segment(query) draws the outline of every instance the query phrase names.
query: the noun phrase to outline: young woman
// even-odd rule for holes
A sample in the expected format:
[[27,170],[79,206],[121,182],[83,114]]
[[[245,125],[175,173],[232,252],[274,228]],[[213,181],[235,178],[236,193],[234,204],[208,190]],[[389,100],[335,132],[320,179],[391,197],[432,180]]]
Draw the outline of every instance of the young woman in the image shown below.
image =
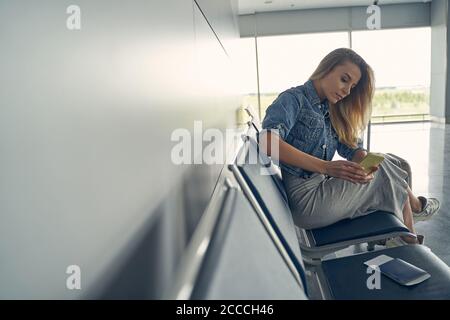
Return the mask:
[[[402,168],[397,158],[387,155],[381,165],[373,168],[371,173],[367,174],[358,163],[366,156],[367,152],[363,149],[360,137],[367,126],[371,113],[371,103],[374,92],[374,76],[371,67],[353,50],[346,48],[339,48],[326,55],[310,78],[305,84],[285,91],[268,107],[262,126],[265,129],[260,137],[262,148],[270,155],[271,139],[278,139],[279,148],[278,153],[284,183],[295,223],[302,228],[311,229],[327,226],[343,219],[361,216],[379,210],[393,212],[415,235],[414,221],[428,219],[439,210],[439,200],[414,196],[406,181],[408,175]],[[418,243],[417,237],[406,237],[402,239],[409,243]],[[346,160],[332,161],[336,151]]]

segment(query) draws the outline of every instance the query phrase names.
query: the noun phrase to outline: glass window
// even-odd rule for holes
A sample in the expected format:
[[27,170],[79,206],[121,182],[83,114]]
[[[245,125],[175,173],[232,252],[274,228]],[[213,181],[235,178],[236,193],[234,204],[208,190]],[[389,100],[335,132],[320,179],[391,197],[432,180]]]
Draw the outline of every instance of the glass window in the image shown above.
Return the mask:
[[235,80],[238,83],[237,88],[240,94],[256,94],[257,92],[256,56],[255,42],[255,38],[242,38],[237,40],[231,53],[231,57],[235,65],[238,76]]
[[417,28],[365,31],[352,32],[352,46],[374,69],[376,81],[376,91],[373,103],[373,112],[372,123],[383,122],[417,120],[429,120],[429,97],[431,70],[431,27]]
[[[256,55],[255,40],[254,38],[241,38],[235,42],[235,45],[231,53],[231,58],[233,59],[235,67],[235,84],[241,99],[241,106],[245,108],[250,106],[252,110],[256,111],[258,110],[257,81]],[[238,123],[239,125],[247,122],[249,118],[245,112],[239,108]]]
[[258,52],[260,81],[261,101],[261,119],[263,119],[265,114],[265,110],[278,95],[281,92],[292,87],[300,85],[306,82],[324,56],[336,48],[349,46],[348,32],[334,32],[332,33],[321,33],[294,35],[273,36],[258,38]]

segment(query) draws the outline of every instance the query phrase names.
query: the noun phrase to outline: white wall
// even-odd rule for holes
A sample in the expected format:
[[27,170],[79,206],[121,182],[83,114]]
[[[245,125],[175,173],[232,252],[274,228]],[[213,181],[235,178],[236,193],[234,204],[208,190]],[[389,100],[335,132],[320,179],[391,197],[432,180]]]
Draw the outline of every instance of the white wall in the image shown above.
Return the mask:
[[[209,198],[219,173],[220,167],[175,166],[170,162],[171,134],[175,128],[192,128],[194,120],[204,120],[204,126],[222,129],[234,126],[234,116],[238,103],[232,84],[231,61],[224,49],[228,40],[238,37],[236,25],[224,23],[219,34],[227,34],[227,40],[221,44],[196,4],[191,0],[147,1],[94,1],[11,1],[0,1],[0,98],[0,147],[2,158],[0,169],[0,298],[52,298],[67,299],[91,296],[157,298],[168,284],[187,239],[185,224],[190,214],[199,216]],[[80,265],[82,272],[82,290],[66,290],[66,267],[73,264]],[[81,30],[71,31],[66,28],[66,7],[76,3],[81,9]],[[209,5],[209,12],[217,6],[221,8],[213,19],[234,20],[231,2],[223,0]],[[185,185],[186,181],[197,181],[196,199],[189,195],[190,185]],[[190,212],[186,211],[186,202],[190,203]]]

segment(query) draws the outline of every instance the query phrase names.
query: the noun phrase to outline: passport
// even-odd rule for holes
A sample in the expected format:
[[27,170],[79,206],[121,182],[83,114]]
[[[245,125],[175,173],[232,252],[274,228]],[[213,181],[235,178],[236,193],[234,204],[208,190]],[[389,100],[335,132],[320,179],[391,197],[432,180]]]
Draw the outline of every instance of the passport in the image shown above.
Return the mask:
[[382,274],[386,276],[400,284],[406,286],[410,286],[418,284],[426,280],[432,276],[429,273],[422,269],[406,261],[399,258],[393,258],[386,255],[381,255],[377,257],[368,261],[364,262],[367,266],[377,266]]

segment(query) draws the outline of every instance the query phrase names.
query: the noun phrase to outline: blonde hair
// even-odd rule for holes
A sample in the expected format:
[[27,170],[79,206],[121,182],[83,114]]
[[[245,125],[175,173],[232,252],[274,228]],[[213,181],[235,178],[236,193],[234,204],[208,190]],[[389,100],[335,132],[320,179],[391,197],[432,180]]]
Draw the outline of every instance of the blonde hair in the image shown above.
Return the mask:
[[311,76],[309,80],[318,80],[323,78],[337,66],[345,63],[350,62],[359,67],[361,73],[361,77],[357,85],[353,88],[348,96],[334,104],[330,103],[330,116],[332,124],[339,138],[339,141],[353,148],[357,146],[358,137],[360,137],[367,126],[371,116],[372,110],[372,100],[374,92],[374,74],[372,68],[355,52],[348,48],[339,48],[331,52],[325,56]]

